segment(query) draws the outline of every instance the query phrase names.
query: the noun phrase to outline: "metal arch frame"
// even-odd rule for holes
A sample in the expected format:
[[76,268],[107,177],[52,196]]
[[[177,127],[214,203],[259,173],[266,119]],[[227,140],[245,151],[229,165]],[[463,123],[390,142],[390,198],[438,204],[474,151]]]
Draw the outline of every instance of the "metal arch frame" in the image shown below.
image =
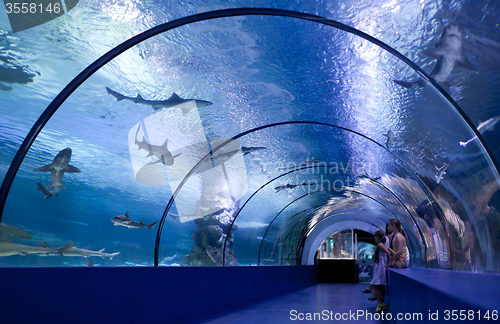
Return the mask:
[[[312,191],[293,200],[279,211],[271,222],[266,230],[266,231],[262,237],[261,243],[259,248],[258,257],[258,264],[260,267],[260,252],[262,248],[262,244],[267,233],[270,227],[276,218],[287,208],[292,204],[300,199],[305,197],[314,193],[317,193],[331,191],[340,191],[336,189],[326,189],[324,190]],[[340,190],[343,191],[348,191],[353,192],[359,194],[376,202],[386,209],[395,219],[396,217],[392,211],[382,203],[380,202],[376,199],[361,192],[351,189],[347,188],[345,189]],[[299,221],[293,226],[295,227],[299,222]]]
[[[288,240],[288,238],[292,232],[292,231],[298,224],[300,222],[309,214],[318,208],[319,207],[312,207],[308,209],[309,211],[306,215],[297,221],[286,236],[284,240],[283,241],[283,245],[285,245]],[[298,214],[294,214],[290,219],[296,216]],[[353,212],[353,214],[359,214],[361,213],[357,213]],[[281,265],[283,265],[282,262]],[[347,213],[346,211],[345,213]],[[339,212],[338,214],[340,214]]]
[[[418,66],[393,48],[373,37],[354,28],[333,20],[314,15],[287,10],[266,8],[237,8],[219,10],[197,14],[172,21],[152,28],[140,34],[133,37],[112,49],[88,66],[63,89],[49,105],[35,123],[19,148],[6,174],[0,190],[0,223],[2,217],[7,197],[20,165],[37,136],[48,121],[66,99],[86,80],[98,70],[110,61],[128,49],[154,36],[169,30],[192,23],[213,19],[228,17],[257,15],[264,16],[277,16],[288,17],[306,20],[334,27],[360,37],[380,47],[398,58],[412,68],[424,79],[433,85],[452,105],[468,125],[471,131],[476,135],[486,152],[488,157],[496,170],[500,174],[500,167],[493,154],[482,136],[465,113],[448,93],[444,90]],[[155,247],[155,266],[158,266],[158,256],[159,240],[158,235]],[[162,228],[166,216],[164,212],[158,231]],[[168,205],[168,210],[173,203],[173,196]]]
[[[287,221],[293,218],[302,213],[307,212],[299,221],[301,220],[316,209],[318,208],[316,207],[310,207],[308,208],[303,210],[297,213],[296,213],[290,217]],[[260,249],[259,247],[259,251],[258,256],[259,254],[258,261],[259,266],[260,264]],[[283,242],[286,242],[287,239],[290,234],[290,232],[289,232],[286,237],[284,241],[283,239]],[[261,238],[264,239],[264,238],[265,237]],[[262,246],[262,245],[263,244],[259,245]],[[268,227],[269,229],[269,226]]]
[[[334,216],[341,214],[355,214],[365,216],[364,214],[352,212],[340,211],[342,212],[330,213],[326,216],[313,225],[311,228],[309,228],[305,235],[302,236],[301,242],[297,245],[297,249],[296,253],[299,255],[297,259],[302,259],[303,249],[304,244],[307,238],[314,228],[322,222]],[[295,228],[302,219],[297,222],[297,223],[290,231],[286,238],[284,242],[286,243],[286,241],[294,228]],[[387,210],[387,207],[381,203],[379,204],[383,205]],[[371,223],[370,224],[376,227],[375,224]],[[413,245],[410,241],[410,244],[412,244],[412,248],[413,250]],[[427,255],[427,252],[424,253]],[[424,250],[427,251],[427,249]]]
[[[425,237],[422,232],[422,231],[411,212],[398,196],[397,194],[396,194],[391,190],[383,184],[374,179],[370,178],[369,178],[372,182],[376,184],[380,187],[384,189],[398,200],[399,204],[405,209],[408,214],[418,230],[419,234],[422,239],[426,238]],[[427,247],[424,243],[424,253],[426,257],[427,255]],[[360,174],[360,173],[353,170],[347,169],[347,170]],[[318,223],[325,219],[329,218],[331,216],[328,216],[319,221]],[[410,240],[410,244],[413,246],[412,242]],[[316,224],[312,227],[314,228],[317,224]],[[427,259],[426,262],[427,264]]]
[[[331,217],[340,214],[338,213],[333,213],[325,217],[315,224],[308,230],[308,234],[304,236],[301,242],[296,248],[298,249],[303,246],[305,240],[311,231],[320,223],[327,219]],[[421,231],[410,212],[394,193],[388,189],[387,189],[390,193],[394,195],[394,196],[407,211],[413,220],[415,225],[417,225],[418,230],[421,237],[424,237]],[[349,191],[355,192],[376,201],[383,206],[396,218],[394,214],[383,204],[377,200],[365,194],[352,190]],[[286,242],[293,229],[297,226],[300,221],[306,217],[305,215],[298,221],[296,223],[292,228],[283,242],[287,243]],[[427,247],[428,246],[424,245],[424,253],[427,257]],[[410,244],[413,251],[414,249],[413,244],[410,240]],[[260,248],[259,250],[259,266],[260,264]],[[302,250],[299,257],[302,258]],[[262,242],[264,238],[265,233],[261,242],[262,247]],[[426,264],[427,266],[427,258],[425,258]],[[363,215],[365,214],[357,213],[356,214]],[[346,211],[341,213],[347,213]],[[348,213],[353,213],[352,211]],[[269,228],[271,224],[267,227]],[[267,234],[267,229],[266,232]]]
[[[260,266],[261,255],[262,245],[267,234],[270,228],[276,219],[285,209],[298,200],[314,193],[318,193],[332,191],[344,191],[348,189],[344,189],[338,190],[334,188],[330,188],[328,189],[320,190],[309,192],[306,194],[298,197],[294,199],[282,208],[276,215],[267,227],[266,230],[263,235],[259,246],[258,255],[258,265]],[[294,228],[300,220],[307,216],[304,216],[297,222],[295,224],[292,228]]]
[[309,212],[314,209],[316,209],[316,207],[311,207],[307,208],[291,216],[287,221],[287,222],[295,217],[300,214],[307,211]]
[[[335,213],[333,214],[327,214],[329,215],[325,217],[312,226],[308,231],[306,236],[304,237],[307,237],[317,225],[323,221],[331,217],[332,216],[336,215]],[[426,265],[427,267],[427,247],[424,243],[424,252]],[[411,240],[409,240],[409,244],[410,244],[413,251],[415,251],[414,245],[413,244]],[[423,237],[424,237],[419,227],[419,234]],[[416,224],[418,229],[418,225],[416,222],[415,224],[415,226]],[[407,231],[406,231],[407,233],[409,232]],[[360,214],[359,212],[358,214]],[[305,240],[304,241],[305,243]]]
[[[307,239],[313,230],[318,226],[324,221],[340,214],[353,214],[358,215],[365,216],[364,214],[352,212],[348,212],[342,211],[344,212],[334,213],[329,215],[318,222],[312,227],[307,231],[307,235],[303,235],[301,243],[297,246],[297,250],[296,253],[299,254],[299,258],[302,260],[304,256],[303,257],[304,250],[304,246]],[[375,227],[379,227],[378,226],[372,223],[366,223]]]
[[[329,215],[325,217],[316,223],[307,231],[307,235],[303,236],[301,243],[297,246],[297,249],[303,248],[302,249],[300,252],[298,250],[297,253],[300,253],[300,259],[302,259],[303,249],[305,241],[314,228],[322,222],[332,217],[343,214],[353,214],[357,215],[366,216],[367,215],[357,212],[353,212],[341,211],[339,212],[327,214]],[[290,233],[289,233],[284,241],[285,244],[288,239],[288,238],[291,233],[291,230]],[[368,223],[376,227],[377,227],[374,223]]]
[[[304,235],[301,242],[297,247],[297,253],[300,254],[300,259],[302,259],[303,255],[303,247],[308,236],[320,223],[334,216],[340,214],[338,213],[332,213],[334,214],[330,214],[319,221],[315,224],[308,230],[306,235]],[[426,266],[427,268],[427,247],[424,243],[425,251],[424,250],[425,255],[425,260]],[[412,251],[415,251],[415,249],[412,242],[410,241],[409,241],[411,248]],[[298,251],[301,247],[302,249],[300,252]],[[364,215],[360,213],[359,213],[355,213],[357,214]],[[372,224],[372,225],[376,226],[373,224]]]
[[[311,168],[338,169],[345,171],[350,171],[362,175],[362,174],[354,170],[341,167],[337,166],[321,165],[317,165],[315,166],[307,166],[293,169],[278,176],[270,180],[263,185],[252,194],[239,209],[232,221],[229,230],[230,231],[236,220],[242,210],[247,204],[260,190],[264,189],[267,185],[284,176],[298,171]],[[386,191],[396,198],[396,199],[400,204],[406,211],[410,217],[417,228],[421,238],[424,238],[422,231],[415,220],[414,216],[411,213],[407,207],[395,193],[384,185],[375,180],[371,178],[369,179],[378,186]],[[225,251],[227,244],[227,236],[224,241],[223,248],[223,265],[225,265]],[[274,219],[268,226],[263,236],[263,240],[270,227],[274,221]],[[427,255],[427,246],[424,245],[424,254]],[[258,264],[260,265],[260,247],[259,250],[259,260]]]
[[[313,121],[289,121],[285,122],[281,122],[260,126],[241,133],[227,140],[214,148],[198,161],[185,176],[173,193],[167,205],[160,221],[156,238],[154,261],[154,266],[158,265],[160,239],[165,220],[172,205],[179,192],[192,174],[198,169],[198,167],[211,157],[216,152],[228,144],[239,138],[251,133],[264,129],[284,125],[303,124],[327,126],[347,131],[362,137],[372,142],[380,147],[391,155],[405,167],[409,173],[421,187],[424,193],[430,201],[429,196],[433,197],[433,195],[429,189],[406,163],[400,158],[381,144],[367,136],[344,127],[326,123]],[[441,210],[438,208],[438,212],[442,214]],[[434,197],[431,201],[437,201]],[[223,253],[223,259],[225,256]]]

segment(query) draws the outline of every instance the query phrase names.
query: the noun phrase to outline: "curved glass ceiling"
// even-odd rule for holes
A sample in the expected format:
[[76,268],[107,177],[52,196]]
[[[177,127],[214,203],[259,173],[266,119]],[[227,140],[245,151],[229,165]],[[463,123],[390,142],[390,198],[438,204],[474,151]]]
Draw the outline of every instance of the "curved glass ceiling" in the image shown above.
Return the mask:
[[[385,49],[355,34],[325,24],[340,25],[317,17],[312,21],[280,16],[283,12],[269,10],[265,16],[248,8],[248,14],[189,23],[146,39],[114,58],[99,69],[70,94],[46,124],[39,124],[39,133],[30,146],[9,191],[1,219],[3,232],[0,253],[0,266],[88,266],[87,260],[102,266],[171,265],[193,266],[230,265],[301,265],[306,242],[320,224],[367,224],[383,229],[387,220],[398,217],[407,233],[413,266],[484,272],[500,271],[498,231],[499,215],[490,208],[498,188],[499,175],[478,131],[443,89],[436,88],[434,80]],[[419,79],[420,86],[406,88],[398,81]],[[464,147],[458,143],[471,139]]]

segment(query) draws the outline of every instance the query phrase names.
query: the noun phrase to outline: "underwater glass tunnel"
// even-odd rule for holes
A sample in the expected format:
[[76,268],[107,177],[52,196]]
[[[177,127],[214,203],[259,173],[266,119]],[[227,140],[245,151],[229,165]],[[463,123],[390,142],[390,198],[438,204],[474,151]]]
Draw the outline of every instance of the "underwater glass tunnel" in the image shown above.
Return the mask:
[[[498,120],[499,52],[498,25],[499,5],[489,1],[395,1],[380,5],[370,1],[354,4],[349,1],[299,3],[270,9],[225,9],[217,2],[202,5],[129,1],[90,1],[79,4],[64,16],[38,27],[15,34],[2,30],[2,99],[0,132],[1,216],[0,267],[127,266],[253,266],[314,264],[314,257],[324,240],[336,232],[354,229],[372,233],[396,217],[406,231],[412,267],[500,273],[500,192],[498,133],[493,127]],[[260,5],[243,1],[230,7]]]

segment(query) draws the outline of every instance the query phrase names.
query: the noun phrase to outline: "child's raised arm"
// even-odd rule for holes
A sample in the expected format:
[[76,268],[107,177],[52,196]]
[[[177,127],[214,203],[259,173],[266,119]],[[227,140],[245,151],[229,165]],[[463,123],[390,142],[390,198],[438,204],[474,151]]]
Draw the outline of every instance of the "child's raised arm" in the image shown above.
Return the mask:
[[378,246],[381,250],[387,254],[387,264],[389,264],[391,263],[394,256],[395,256],[395,252],[390,248],[388,247],[383,243],[379,243]]

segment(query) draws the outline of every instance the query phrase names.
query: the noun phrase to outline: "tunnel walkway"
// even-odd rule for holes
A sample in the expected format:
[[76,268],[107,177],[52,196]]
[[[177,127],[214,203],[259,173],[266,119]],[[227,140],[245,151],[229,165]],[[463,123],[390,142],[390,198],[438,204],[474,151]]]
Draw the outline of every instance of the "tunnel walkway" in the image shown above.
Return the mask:
[[[393,323],[389,321],[383,321],[370,318],[373,314],[377,305],[376,301],[372,302],[367,300],[370,295],[359,292],[367,285],[355,284],[344,284],[322,283],[294,292],[272,298],[207,318],[189,323],[194,324],[209,323],[213,324],[252,323],[266,323],[319,322],[336,321],[335,316],[344,316],[344,319],[336,318],[344,322],[371,323]],[[307,320],[308,313],[313,320]],[[364,315],[354,318],[354,314]],[[316,320],[313,319],[316,312]]]

